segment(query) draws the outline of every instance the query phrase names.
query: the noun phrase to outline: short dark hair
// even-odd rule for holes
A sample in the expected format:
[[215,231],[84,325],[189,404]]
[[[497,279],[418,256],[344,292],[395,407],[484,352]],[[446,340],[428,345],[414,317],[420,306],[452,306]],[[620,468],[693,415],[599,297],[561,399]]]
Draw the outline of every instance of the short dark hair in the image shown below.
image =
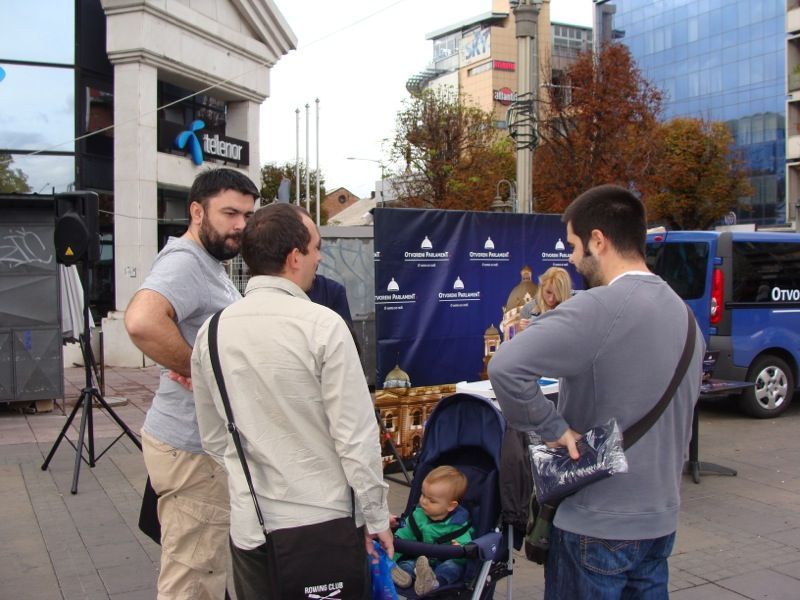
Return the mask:
[[248,221],[242,235],[241,254],[252,275],[276,275],[283,272],[287,256],[296,248],[303,254],[307,254],[311,235],[301,216],[308,214],[304,209],[295,205],[283,203],[274,203],[258,210]]
[[252,195],[255,201],[260,195],[259,191],[250,178],[238,171],[228,168],[217,168],[206,170],[197,175],[193,183],[188,196],[189,204],[196,202],[202,205],[207,210],[209,199],[227,190],[233,190],[245,195]]
[[646,244],[646,216],[644,204],[627,189],[616,185],[602,185],[590,189],[579,196],[568,206],[563,215],[562,222],[571,224],[572,231],[581,240],[585,251],[591,238],[591,230],[599,229],[621,255],[644,257]]

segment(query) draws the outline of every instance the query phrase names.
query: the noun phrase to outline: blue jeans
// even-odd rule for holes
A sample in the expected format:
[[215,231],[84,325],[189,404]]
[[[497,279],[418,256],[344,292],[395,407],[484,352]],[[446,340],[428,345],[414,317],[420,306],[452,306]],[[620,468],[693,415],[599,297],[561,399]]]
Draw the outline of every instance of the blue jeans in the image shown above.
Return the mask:
[[675,533],[654,539],[634,540],[606,540],[581,535],[565,531],[553,526],[551,532],[549,555],[545,567],[545,600],[556,600],[572,598],[591,598],[595,600],[629,599],[646,600],[666,600],[668,596],[668,558],[673,548]]
[[[448,585],[461,582],[464,576],[465,569],[465,565],[461,564],[455,560],[448,560],[439,563],[434,559],[430,559],[431,568],[432,567],[440,586]],[[397,563],[398,567],[409,573],[415,579],[414,570],[416,559],[411,559],[407,560],[402,560]]]

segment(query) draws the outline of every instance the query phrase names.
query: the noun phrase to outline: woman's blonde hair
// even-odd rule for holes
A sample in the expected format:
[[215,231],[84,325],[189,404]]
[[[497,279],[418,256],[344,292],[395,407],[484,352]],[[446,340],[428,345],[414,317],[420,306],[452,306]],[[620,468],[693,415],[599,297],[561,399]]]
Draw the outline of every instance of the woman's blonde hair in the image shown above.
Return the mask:
[[539,278],[539,286],[535,297],[537,309],[541,315],[550,309],[545,303],[543,299],[543,289],[548,285],[552,286],[555,293],[556,302],[556,306],[570,297],[572,292],[571,280],[569,274],[565,269],[558,267],[551,267],[544,272]]

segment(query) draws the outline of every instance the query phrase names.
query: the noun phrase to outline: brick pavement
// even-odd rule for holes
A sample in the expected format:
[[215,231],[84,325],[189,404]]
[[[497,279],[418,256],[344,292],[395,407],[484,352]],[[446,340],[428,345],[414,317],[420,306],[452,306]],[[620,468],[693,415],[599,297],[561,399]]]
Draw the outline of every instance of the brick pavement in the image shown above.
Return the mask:
[[[105,599],[126,600],[154,598],[159,551],[136,527],[145,473],[139,450],[124,437],[92,468],[82,465],[77,496],[70,494],[75,450],[63,441],[46,473],[39,468],[66,420],[58,408],[52,413],[24,414],[12,409],[0,410],[0,546],[0,599]],[[800,599],[800,435],[800,400],[783,417],[768,422],[745,418],[724,403],[701,408],[700,458],[737,468],[738,477],[705,476],[698,486],[686,475],[683,484],[683,505],[675,550],[670,561],[670,597],[677,600]],[[127,404],[114,409],[133,431],[140,429],[157,381],[156,368],[140,369],[109,369],[106,373],[106,397],[126,397]],[[542,569],[518,556],[512,592],[519,598],[539,598],[542,594]],[[121,430],[100,410],[93,410],[98,454]],[[68,414],[83,385],[83,369],[67,369],[65,374],[66,410]],[[395,513],[404,508],[407,488],[391,483],[390,506]],[[505,581],[498,585],[497,598],[506,598]],[[80,422],[76,417],[71,438]]]

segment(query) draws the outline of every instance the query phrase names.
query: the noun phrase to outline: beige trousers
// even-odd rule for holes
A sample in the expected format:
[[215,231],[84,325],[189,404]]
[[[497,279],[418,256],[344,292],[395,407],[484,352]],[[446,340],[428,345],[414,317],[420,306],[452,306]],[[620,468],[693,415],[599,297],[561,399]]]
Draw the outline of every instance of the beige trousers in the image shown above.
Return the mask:
[[225,597],[226,567],[228,563],[230,508],[226,473],[213,459],[204,454],[196,454],[176,449],[143,432],[142,439],[144,461],[154,489],[159,496],[158,511],[162,535],[160,573],[158,579],[158,600],[221,600]]

